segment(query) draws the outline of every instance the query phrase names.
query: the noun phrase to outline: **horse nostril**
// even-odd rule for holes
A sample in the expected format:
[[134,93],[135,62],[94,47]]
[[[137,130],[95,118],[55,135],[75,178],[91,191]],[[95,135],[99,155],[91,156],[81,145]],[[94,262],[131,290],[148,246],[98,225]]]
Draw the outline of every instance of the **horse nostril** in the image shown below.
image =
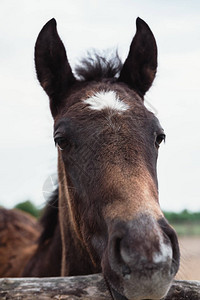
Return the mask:
[[117,237],[114,236],[111,240],[110,254],[112,258],[112,260],[118,264],[122,263],[121,262],[120,248],[121,246],[121,238]]
[[172,268],[171,270],[172,274],[176,274],[179,268],[180,258],[180,253],[178,241],[177,236],[174,230],[169,224],[166,220],[166,219],[163,218],[158,221],[158,222],[163,232],[165,237],[170,241],[172,249]]
[[121,242],[121,238],[116,238],[115,245],[115,252],[120,258],[120,252]]
[[123,238],[121,232],[115,232],[110,241],[110,260],[111,264],[118,266],[119,269],[123,276],[129,275],[131,272],[130,268],[129,267],[123,257],[122,251],[123,247]]
[[131,270],[127,264],[126,263],[123,257],[122,253],[123,243],[122,244],[123,239],[121,238],[116,238],[114,244],[114,251],[115,259],[119,266],[120,266],[121,272],[124,277],[131,274]]

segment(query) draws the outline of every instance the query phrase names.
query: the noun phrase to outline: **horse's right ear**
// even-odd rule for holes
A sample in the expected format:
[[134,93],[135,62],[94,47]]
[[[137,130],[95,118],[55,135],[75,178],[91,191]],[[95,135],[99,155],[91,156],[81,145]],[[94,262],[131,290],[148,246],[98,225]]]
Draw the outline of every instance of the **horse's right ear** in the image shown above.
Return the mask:
[[41,85],[48,95],[50,99],[50,106],[52,114],[55,117],[58,112],[63,98],[69,88],[74,84],[76,80],[73,74],[67,58],[66,52],[63,44],[57,32],[56,25],[56,20],[52,19],[44,26],[38,36],[35,47],[35,63],[37,75],[39,81]]
[[118,80],[127,84],[131,88],[135,90],[143,99],[143,97],[152,84],[153,80],[154,80],[157,68],[157,47],[155,39],[153,34],[151,30],[147,24],[141,19],[137,17],[136,24],[137,30],[131,44],[128,56],[125,62],[121,71],[120,76]]

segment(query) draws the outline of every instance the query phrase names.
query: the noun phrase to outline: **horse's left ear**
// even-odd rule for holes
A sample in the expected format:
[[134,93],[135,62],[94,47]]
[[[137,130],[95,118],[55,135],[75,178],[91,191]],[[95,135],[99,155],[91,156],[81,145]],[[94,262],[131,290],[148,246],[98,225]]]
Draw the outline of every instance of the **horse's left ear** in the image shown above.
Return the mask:
[[55,117],[59,110],[59,108],[66,93],[76,80],[73,74],[67,58],[65,48],[57,32],[56,24],[56,20],[52,19],[44,26],[38,36],[35,47],[35,63],[37,75],[39,81],[41,85],[48,95],[50,99],[50,106],[52,114]]
[[148,25],[141,19],[137,17],[136,24],[137,30],[131,44],[129,53],[121,71],[118,81],[123,82],[127,84],[133,89],[141,96],[143,97],[146,92],[150,87],[155,77],[156,72],[157,68],[157,48],[155,39],[153,34]]

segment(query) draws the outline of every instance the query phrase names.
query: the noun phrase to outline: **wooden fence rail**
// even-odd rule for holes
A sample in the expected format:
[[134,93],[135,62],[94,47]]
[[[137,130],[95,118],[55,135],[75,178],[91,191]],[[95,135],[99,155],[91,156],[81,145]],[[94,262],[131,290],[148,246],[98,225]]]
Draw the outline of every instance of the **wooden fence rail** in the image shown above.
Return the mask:
[[[6,278],[0,279],[0,300],[36,300],[41,300],[54,299],[61,300],[65,299],[70,300],[112,300],[106,286],[105,282],[101,274],[96,274],[94,275],[84,276],[68,277],[46,278]],[[200,281],[174,281],[174,282],[165,300],[200,300]]]

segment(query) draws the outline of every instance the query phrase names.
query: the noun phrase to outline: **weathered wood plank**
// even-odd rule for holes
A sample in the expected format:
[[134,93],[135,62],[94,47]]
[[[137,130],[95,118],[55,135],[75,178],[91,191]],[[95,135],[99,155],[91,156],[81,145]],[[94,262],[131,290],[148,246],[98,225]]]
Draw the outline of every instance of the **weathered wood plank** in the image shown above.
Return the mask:
[[59,300],[68,299],[73,300],[79,299],[92,300],[90,299],[99,300],[110,299],[109,294],[105,282],[101,274],[85,276],[67,277],[45,278],[8,278],[0,279],[0,299],[3,300],[15,299],[18,300],[31,300],[35,299],[40,300],[55,299]]
[[174,282],[167,296],[166,298],[165,296],[165,300],[187,300],[185,299],[192,300],[200,300],[200,281],[174,281]]
[[[49,299],[64,300],[62,299],[73,300],[81,299],[88,300],[112,300],[106,286],[105,282],[101,274],[96,274],[94,275],[84,276],[68,277],[46,278],[8,278],[0,279],[0,299],[3,300],[45,300]],[[200,282],[196,281],[174,281],[174,282],[165,300],[182,300],[186,299],[191,300],[200,300]]]

